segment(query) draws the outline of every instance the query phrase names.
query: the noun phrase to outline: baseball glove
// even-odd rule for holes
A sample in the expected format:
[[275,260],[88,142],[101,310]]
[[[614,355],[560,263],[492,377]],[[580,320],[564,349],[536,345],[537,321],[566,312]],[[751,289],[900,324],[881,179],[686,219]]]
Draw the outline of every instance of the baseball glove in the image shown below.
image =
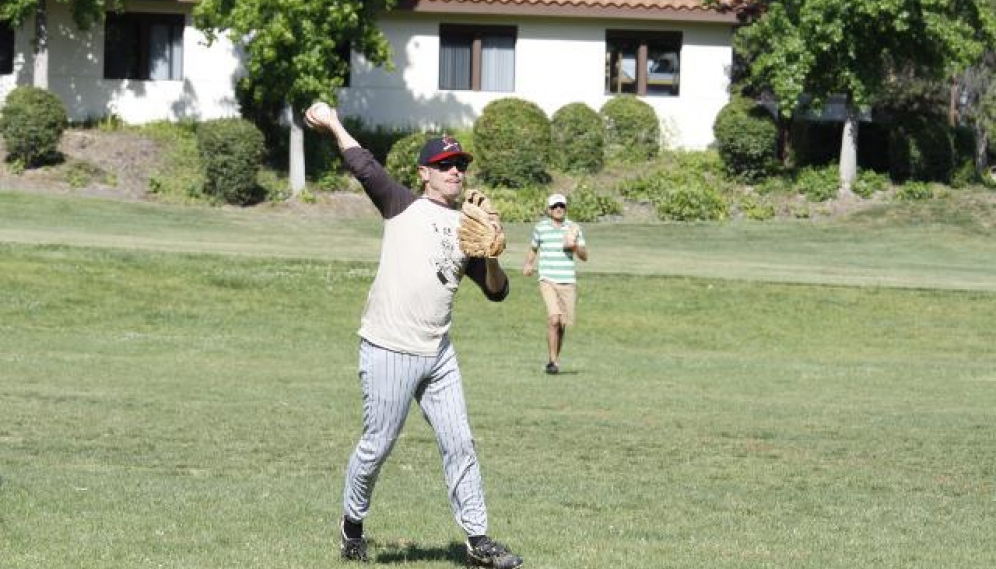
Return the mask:
[[461,210],[461,221],[458,231],[459,244],[464,254],[470,257],[478,257],[491,258],[499,256],[505,250],[506,242],[498,212],[488,198],[476,190],[469,190]]

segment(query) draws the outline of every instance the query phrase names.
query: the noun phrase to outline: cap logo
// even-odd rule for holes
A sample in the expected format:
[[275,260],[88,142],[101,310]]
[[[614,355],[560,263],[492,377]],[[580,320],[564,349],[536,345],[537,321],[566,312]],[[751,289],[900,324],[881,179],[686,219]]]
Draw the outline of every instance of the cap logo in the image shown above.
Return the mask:
[[459,143],[451,137],[449,136],[442,138],[443,148],[443,152],[455,150],[459,151],[460,147]]

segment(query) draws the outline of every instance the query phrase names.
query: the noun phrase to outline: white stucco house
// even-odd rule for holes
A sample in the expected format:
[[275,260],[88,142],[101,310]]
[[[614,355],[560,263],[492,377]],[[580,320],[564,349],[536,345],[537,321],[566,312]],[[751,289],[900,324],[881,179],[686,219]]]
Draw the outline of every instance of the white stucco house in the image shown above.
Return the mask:
[[[535,102],[550,115],[569,102],[584,102],[596,110],[617,93],[634,93],[655,108],[671,145],[700,149],[712,142],[712,122],[727,100],[735,13],[706,9],[700,0],[400,0],[396,8],[380,17],[379,24],[392,45],[394,71],[375,68],[354,54],[348,87],[340,91],[340,113],[362,117],[367,124],[431,128],[469,126],[490,101],[516,96]],[[225,37],[208,48],[203,35],[191,24],[195,0],[128,0],[124,14],[109,14],[107,21],[84,33],[75,28],[65,4],[49,2],[50,43],[49,88],[64,100],[72,120],[97,119],[113,114],[130,123],[187,118],[208,119],[239,114],[233,86],[242,65],[241,53]],[[0,100],[16,85],[32,83],[32,20],[21,29],[0,28]]]

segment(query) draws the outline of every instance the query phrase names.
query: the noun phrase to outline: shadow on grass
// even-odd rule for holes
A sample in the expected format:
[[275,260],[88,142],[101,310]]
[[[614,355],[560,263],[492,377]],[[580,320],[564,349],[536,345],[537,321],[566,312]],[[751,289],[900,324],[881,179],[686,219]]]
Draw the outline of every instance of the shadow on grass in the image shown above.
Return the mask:
[[415,544],[400,545],[394,544],[386,544],[373,556],[372,561],[378,564],[405,564],[413,562],[430,561],[450,561],[457,565],[466,565],[466,550],[464,544],[456,541],[450,543],[445,547],[426,547]]

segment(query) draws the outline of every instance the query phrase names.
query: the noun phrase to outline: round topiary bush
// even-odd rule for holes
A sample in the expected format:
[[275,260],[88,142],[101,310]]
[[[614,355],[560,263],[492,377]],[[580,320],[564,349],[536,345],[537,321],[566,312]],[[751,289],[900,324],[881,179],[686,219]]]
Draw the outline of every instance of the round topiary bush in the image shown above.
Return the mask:
[[718,114],[714,122],[713,129],[717,147],[727,172],[730,176],[748,182],[756,182],[766,177],[775,164],[777,148],[777,125],[767,110],[748,99],[738,97],[730,101]]
[[606,139],[606,154],[608,158],[628,162],[640,162],[657,156],[660,148],[660,125],[659,120],[652,106],[632,95],[618,95],[606,102],[599,111],[605,125]]
[[440,135],[428,133],[413,133],[403,137],[394,143],[387,155],[385,168],[392,177],[417,193],[422,193],[423,185],[418,170],[417,162],[420,150],[428,139]]
[[551,161],[557,168],[568,172],[595,173],[601,170],[604,164],[605,142],[605,130],[603,121],[595,110],[583,103],[577,102],[566,105],[555,112],[551,120],[551,136],[552,140]]
[[257,182],[258,170],[265,153],[264,135],[254,124],[246,120],[237,118],[229,118],[206,121],[197,128],[197,140],[198,150],[205,172],[205,194],[226,203],[242,205],[261,200],[261,190]]
[[68,118],[66,110],[61,100],[49,91],[31,86],[22,86],[14,89],[8,95],[0,116],[0,133],[3,137],[9,160],[19,161],[25,166],[38,165],[58,155],[57,147],[63,133],[68,126]]
[[546,170],[551,144],[551,124],[544,111],[534,103],[519,98],[503,98],[491,102],[485,107],[473,126],[473,135],[475,147],[475,162],[478,176],[488,185],[520,188],[535,183],[546,183],[550,177]]

